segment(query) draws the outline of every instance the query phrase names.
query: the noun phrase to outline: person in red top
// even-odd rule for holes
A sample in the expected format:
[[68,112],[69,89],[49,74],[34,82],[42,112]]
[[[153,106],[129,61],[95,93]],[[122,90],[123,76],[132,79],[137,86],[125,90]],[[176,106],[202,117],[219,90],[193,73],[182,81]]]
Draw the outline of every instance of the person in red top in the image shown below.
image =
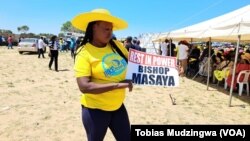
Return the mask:
[[[248,61],[249,60],[246,60],[244,55],[239,55],[239,59],[238,57],[239,60],[236,67],[235,74],[234,82],[233,86],[233,90],[236,91],[237,91],[237,81],[236,81],[238,76],[240,72],[241,71],[246,70],[250,70],[250,65]],[[232,69],[227,79],[227,85],[230,86],[231,86],[232,76]],[[243,77],[241,77],[240,80],[241,82],[243,79]],[[250,79],[249,80],[250,82]]]
[[12,36],[9,36],[8,39],[8,50],[9,48],[13,49],[12,44]]

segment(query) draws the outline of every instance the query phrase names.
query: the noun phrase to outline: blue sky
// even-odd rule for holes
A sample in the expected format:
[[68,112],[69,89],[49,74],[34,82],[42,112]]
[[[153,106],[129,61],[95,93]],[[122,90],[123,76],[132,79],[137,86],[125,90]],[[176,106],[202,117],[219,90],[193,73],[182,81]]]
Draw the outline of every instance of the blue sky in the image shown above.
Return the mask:
[[126,30],[116,31],[114,32],[117,37],[125,37],[129,35],[136,36],[142,33],[156,33],[169,31],[180,28],[213,18],[250,4],[250,0],[170,0],[105,0],[0,0],[0,29],[8,29],[15,33],[18,33],[16,28],[26,24],[31,29],[27,32],[38,33],[47,33],[58,34],[63,23],[72,19],[76,15],[80,13],[89,11],[96,8],[107,8],[113,15],[128,21],[129,26]]

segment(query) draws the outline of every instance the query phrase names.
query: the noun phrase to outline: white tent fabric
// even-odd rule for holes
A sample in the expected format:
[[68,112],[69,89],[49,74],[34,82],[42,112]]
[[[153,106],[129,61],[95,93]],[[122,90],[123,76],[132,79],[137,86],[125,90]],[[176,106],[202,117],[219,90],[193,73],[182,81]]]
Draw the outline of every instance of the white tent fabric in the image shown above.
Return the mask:
[[142,48],[146,48],[147,53],[153,54],[157,54],[157,52],[159,49],[159,43],[152,42],[154,41],[152,40],[158,38],[161,33],[143,33],[145,34],[141,34],[138,38],[139,41],[140,39],[140,45]]
[[190,26],[185,27],[174,31],[168,32],[163,33],[158,39],[168,38],[177,39],[191,39],[191,37],[194,41],[197,40],[206,40],[209,38],[207,37],[212,37],[213,42],[214,41],[218,40],[223,41],[233,41],[237,40],[237,36],[241,34],[241,40],[248,41],[250,41],[250,5],[247,5],[247,6],[223,15],[203,22]]
[[[165,33],[161,36],[157,40],[164,38],[181,39],[191,39],[192,41],[199,40],[205,40],[209,39],[209,41],[237,41],[235,60],[236,61],[238,57],[238,53],[240,41],[250,41],[250,5],[247,5],[247,6],[223,15],[203,22],[190,26],[170,32]],[[232,85],[235,77],[235,73],[236,65],[237,64],[235,63],[233,69]],[[230,95],[229,106],[231,106],[232,92],[232,87],[230,89]],[[207,85],[209,84],[209,80],[208,78]]]

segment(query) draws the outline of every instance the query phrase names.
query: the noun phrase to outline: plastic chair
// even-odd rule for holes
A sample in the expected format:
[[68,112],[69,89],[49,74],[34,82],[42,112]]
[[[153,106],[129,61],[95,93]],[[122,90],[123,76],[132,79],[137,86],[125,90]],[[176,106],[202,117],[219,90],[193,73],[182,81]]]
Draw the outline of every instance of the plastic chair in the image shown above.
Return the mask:
[[[247,96],[249,96],[249,82],[250,70],[243,70],[242,72],[241,70],[237,78],[237,82],[239,85],[239,96],[243,95],[242,94],[243,89],[243,85],[246,84],[247,88],[246,87],[247,91]],[[242,81],[243,82],[240,82],[240,78],[244,73],[244,77]]]
[[[227,89],[227,78],[229,74],[229,72],[227,73],[226,74],[224,78],[224,89]],[[224,71],[226,71],[226,72],[231,70],[229,69],[231,68],[225,68]]]

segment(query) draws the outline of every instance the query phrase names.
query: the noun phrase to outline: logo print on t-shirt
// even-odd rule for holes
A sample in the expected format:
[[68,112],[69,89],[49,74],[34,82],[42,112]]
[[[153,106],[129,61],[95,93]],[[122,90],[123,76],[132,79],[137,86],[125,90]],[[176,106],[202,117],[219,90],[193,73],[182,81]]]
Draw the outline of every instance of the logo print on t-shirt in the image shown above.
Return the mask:
[[122,73],[126,68],[127,64],[125,60],[121,57],[115,53],[111,53],[113,54],[109,54],[103,57],[102,64],[102,66],[104,70],[105,76],[109,77],[112,76],[116,76]]

